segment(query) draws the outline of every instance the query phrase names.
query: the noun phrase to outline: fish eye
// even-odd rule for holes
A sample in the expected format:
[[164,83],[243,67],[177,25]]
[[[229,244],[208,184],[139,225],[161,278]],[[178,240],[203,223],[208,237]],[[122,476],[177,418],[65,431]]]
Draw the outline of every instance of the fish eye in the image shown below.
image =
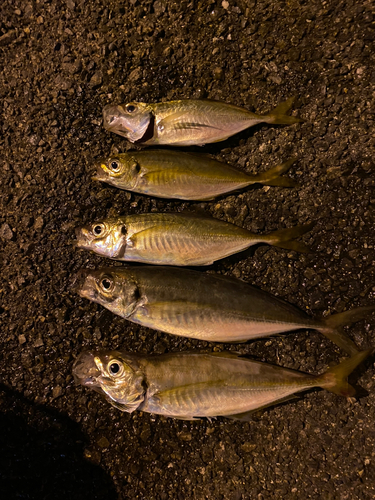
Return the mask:
[[104,229],[104,225],[102,224],[95,224],[93,227],[92,231],[95,236],[99,236],[103,233]]
[[108,365],[108,370],[111,375],[116,376],[120,376],[123,372],[123,364],[116,360],[112,360]]
[[118,171],[120,167],[120,164],[118,160],[114,160],[110,161],[109,165],[111,169],[111,170],[116,171]]
[[106,276],[101,279],[100,284],[102,288],[105,291],[110,291],[113,286],[113,280],[110,278]]
[[125,109],[127,109],[125,110],[129,113],[133,113],[136,109],[136,106],[132,104],[128,104]]

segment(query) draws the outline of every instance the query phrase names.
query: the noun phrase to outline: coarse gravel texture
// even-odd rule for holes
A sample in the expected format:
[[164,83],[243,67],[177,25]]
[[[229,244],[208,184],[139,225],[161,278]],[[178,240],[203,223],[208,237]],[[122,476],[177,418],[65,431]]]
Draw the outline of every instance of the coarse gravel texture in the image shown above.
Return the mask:
[[[106,260],[73,247],[75,226],[103,216],[154,211],[202,210],[259,233],[314,221],[315,227],[304,239],[314,252],[302,255],[263,245],[215,264],[208,270],[237,277],[288,301],[317,317],[375,302],[374,195],[375,118],[374,3],[370,0],[317,1],[237,0],[168,1],[132,0],[2,0],[0,7],[0,91],[2,106],[1,162],[0,407],[0,489],[7,499],[208,499],[212,500],[315,499],[372,499],[375,495],[375,361],[371,357],[353,374],[352,382],[360,388],[358,398],[347,400],[322,390],[312,390],[294,401],[256,413],[249,423],[238,423],[221,418],[215,421],[185,422],[137,412],[130,415],[111,407],[100,395],[73,384],[71,367],[77,354],[87,348],[117,348],[142,353],[160,353],[196,349],[235,350],[259,360],[318,374],[344,357],[344,353],[317,332],[305,331],[242,345],[218,345],[170,336],[133,325],[71,292],[72,276],[81,268],[107,264]],[[264,170],[295,155],[298,159],[288,174],[300,184],[298,189],[258,187],[208,203],[165,201],[132,194],[90,180],[96,158],[133,147],[126,140],[105,131],[101,125],[101,109],[108,103],[136,100],[151,102],[181,98],[214,98],[265,113],[290,96],[296,96],[293,113],[306,121],[289,127],[256,126],[222,143],[193,149],[211,154],[252,174]],[[375,314],[347,329],[347,334],[363,349],[374,345]]]

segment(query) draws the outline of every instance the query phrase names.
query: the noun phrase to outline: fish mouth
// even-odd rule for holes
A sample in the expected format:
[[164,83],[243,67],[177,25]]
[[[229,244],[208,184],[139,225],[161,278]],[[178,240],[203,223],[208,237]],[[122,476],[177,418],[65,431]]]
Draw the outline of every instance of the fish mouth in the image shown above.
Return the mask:
[[96,364],[95,360],[95,356],[93,352],[89,351],[85,351],[80,354],[77,358],[73,366],[73,376],[76,384],[85,386],[93,388],[97,388],[99,386],[98,379],[101,373]]
[[80,269],[73,277],[71,283],[71,287],[72,291],[78,293],[81,297],[90,299],[94,300],[96,296],[95,290],[96,290],[95,284],[95,280],[90,274],[91,270],[87,269]]
[[76,239],[75,244],[76,248],[83,248],[90,249],[90,246],[92,238],[89,237],[89,230],[86,226],[83,226],[75,228],[75,233]]
[[96,173],[91,177],[92,180],[99,181],[107,181],[108,177],[108,175],[105,169],[106,166],[104,161],[100,161],[97,165],[96,169]]
[[109,104],[103,107],[103,126],[108,130],[110,130],[113,126],[120,116],[118,105],[115,105]]
[[108,104],[103,109],[103,125],[106,130],[114,132],[122,136],[127,137],[127,135],[133,131],[131,127],[127,127],[124,124],[124,114],[121,109],[121,105],[116,105]]
[[97,355],[98,353],[91,351],[85,351],[80,353],[74,362],[72,371],[75,383],[91,389],[105,396],[107,393],[103,387],[104,384],[107,387],[115,387],[116,383],[104,376],[102,372],[103,365],[100,359]]

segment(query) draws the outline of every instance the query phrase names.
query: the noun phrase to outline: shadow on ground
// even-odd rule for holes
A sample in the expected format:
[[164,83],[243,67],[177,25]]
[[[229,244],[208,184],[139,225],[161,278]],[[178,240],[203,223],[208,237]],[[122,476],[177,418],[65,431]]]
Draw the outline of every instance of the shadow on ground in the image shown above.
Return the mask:
[[6,498],[27,499],[96,499],[109,500],[117,498],[114,487],[110,479],[100,467],[92,464],[84,458],[85,437],[75,422],[58,412],[41,405],[34,404],[18,393],[0,384],[0,425],[1,429],[0,440],[0,491],[7,492]]

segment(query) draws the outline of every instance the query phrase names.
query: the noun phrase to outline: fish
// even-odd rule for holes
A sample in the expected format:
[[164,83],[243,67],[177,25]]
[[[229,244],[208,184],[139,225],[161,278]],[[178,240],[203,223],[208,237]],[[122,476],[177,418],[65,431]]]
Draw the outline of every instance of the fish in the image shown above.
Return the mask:
[[210,265],[215,261],[244,250],[255,244],[263,243],[301,252],[309,252],[308,247],[303,243],[294,240],[312,229],[312,224],[283,229],[263,235],[255,234],[238,226],[210,217],[192,213],[149,213],[144,214],[120,216],[96,221],[92,224],[76,228],[77,247],[94,251],[102,256],[117,260],[147,263],[159,265],[192,266]]
[[76,358],[73,368],[73,374],[76,383],[105,395],[108,402],[121,411],[131,413],[137,410],[184,420],[224,417],[242,421],[248,420],[252,412],[290,399],[295,394],[318,386],[340,396],[350,397],[355,395],[355,390],[347,381],[348,376],[373,350],[369,349],[358,353],[320,375],[311,375],[302,372],[248,359],[229,352],[211,353],[172,353],[148,356],[118,351],[84,351]]
[[288,170],[297,159],[291,159],[264,172],[256,175],[250,175],[234,168],[229,165],[203,154],[186,153],[170,150],[144,150],[117,154],[101,160],[97,163],[97,173],[91,179],[105,182],[118,188],[138,193],[161,198],[189,200],[211,200],[218,196],[236,191],[254,184],[260,184],[269,186],[296,187],[297,183],[291,179],[279,176]]
[[289,125],[303,121],[296,117],[286,115],[293,103],[294,97],[278,105],[272,112],[262,115],[258,115],[238,106],[214,100],[185,99],[167,102],[153,103],[132,102],[118,105],[108,104],[103,109],[103,123],[106,130],[127,138],[130,142],[145,145],[158,145],[191,146],[223,141],[233,135],[259,123],[282,124]]
[[342,330],[342,326],[360,320],[375,310],[375,305],[356,308],[321,319],[312,318],[294,306],[266,292],[251,286],[239,279],[181,268],[157,266],[125,266],[93,270],[81,269],[73,278],[73,288],[79,295],[103,306],[112,312],[134,323],[170,334],[213,342],[236,343],[303,329],[317,330],[352,356],[359,351],[351,339],[346,336]]

